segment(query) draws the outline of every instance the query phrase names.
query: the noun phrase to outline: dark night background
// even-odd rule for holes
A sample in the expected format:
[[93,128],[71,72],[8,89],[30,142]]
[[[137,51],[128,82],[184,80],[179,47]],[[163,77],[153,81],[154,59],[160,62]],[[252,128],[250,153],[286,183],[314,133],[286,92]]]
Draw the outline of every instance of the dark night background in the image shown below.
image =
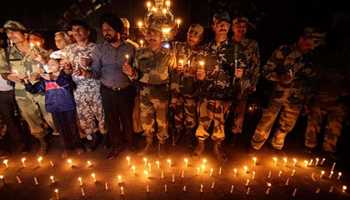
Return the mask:
[[[244,0],[172,0],[174,14],[182,19],[184,23],[178,36],[176,38],[183,41],[186,29],[190,23],[199,23],[205,26],[207,30],[207,40],[211,39],[210,26],[211,16],[216,11],[224,8],[232,14],[246,15],[256,26],[256,29],[250,31],[250,36],[258,40],[263,64],[277,46],[282,44],[294,42],[305,26],[315,26],[327,32],[327,43],[326,48],[335,55],[334,59],[328,59],[329,63],[334,63],[328,66],[336,66],[349,72],[350,28],[350,7],[346,5],[346,1],[327,0]],[[86,19],[98,32],[98,16],[105,11],[115,13],[122,17],[127,17],[131,24],[131,28],[135,27],[136,21],[143,18],[145,11],[145,0],[61,0],[53,1],[46,0],[18,1],[12,0],[2,3],[0,10],[0,24],[2,25],[8,19],[18,20],[24,23],[28,28],[42,32],[48,41],[49,48],[54,48],[53,41],[53,33],[58,30],[64,29],[71,19],[79,18]],[[339,145],[340,152],[345,156],[350,147],[346,145],[349,140],[349,125],[345,125],[343,133]],[[302,123],[297,124],[298,134],[290,137],[299,138],[300,147],[303,142],[303,132],[301,128],[306,125]],[[92,8],[102,4],[102,7],[96,10]],[[301,120],[305,123],[302,116]],[[131,30],[132,35],[135,32]]]

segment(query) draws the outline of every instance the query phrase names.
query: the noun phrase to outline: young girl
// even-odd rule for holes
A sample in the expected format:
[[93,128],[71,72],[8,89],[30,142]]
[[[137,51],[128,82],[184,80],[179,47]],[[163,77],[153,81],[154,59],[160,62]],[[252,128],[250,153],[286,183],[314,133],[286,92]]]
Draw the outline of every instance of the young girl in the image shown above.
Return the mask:
[[27,91],[32,93],[45,92],[45,104],[47,111],[51,113],[55,124],[63,140],[65,150],[61,157],[67,157],[67,150],[76,150],[79,155],[83,151],[79,136],[78,128],[76,122],[77,122],[76,115],[76,105],[74,100],[73,93],[74,83],[70,75],[67,75],[64,71],[60,69],[58,61],[53,59],[50,59],[45,70],[46,73],[42,74],[39,81],[32,85],[26,78],[25,83],[25,87]]

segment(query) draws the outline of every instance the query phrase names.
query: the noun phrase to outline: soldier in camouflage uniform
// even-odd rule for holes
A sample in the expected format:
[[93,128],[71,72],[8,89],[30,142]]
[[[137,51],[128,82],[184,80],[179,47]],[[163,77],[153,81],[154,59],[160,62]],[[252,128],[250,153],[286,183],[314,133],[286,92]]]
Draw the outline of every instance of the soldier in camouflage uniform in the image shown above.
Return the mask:
[[161,44],[163,39],[161,30],[161,26],[155,23],[151,23],[148,28],[145,35],[145,39],[148,44],[145,48],[141,48],[136,51],[135,59],[133,68],[125,62],[123,69],[124,73],[137,83],[140,87],[141,113],[141,122],[143,131],[146,138],[146,145],[141,154],[149,153],[152,149],[153,139],[155,133],[159,143],[159,149],[163,147],[168,137],[168,124],[167,120],[169,101],[169,72],[173,67],[175,60],[172,52],[168,49],[162,48]]
[[238,17],[233,20],[232,24],[233,36],[233,45],[235,50],[240,51],[235,53],[235,59],[241,59],[237,61],[244,62],[244,66],[235,66],[235,88],[236,88],[234,100],[232,107],[233,117],[233,121],[232,132],[234,135],[234,143],[237,135],[238,134],[242,133],[243,124],[246,108],[248,98],[249,94],[253,93],[256,89],[257,82],[259,78],[260,70],[260,55],[259,51],[258,44],[255,40],[246,38],[246,34],[249,23],[248,19],[244,17]]
[[233,53],[232,44],[227,35],[230,28],[230,16],[226,13],[222,13],[220,14],[215,14],[213,18],[213,29],[215,33],[215,40],[207,45],[205,49],[206,50],[205,67],[205,76],[202,75],[202,70],[199,70],[197,74],[199,80],[205,78],[200,85],[201,95],[201,99],[199,111],[199,124],[196,132],[196,136],[198,140],[198,144],[193,154],[193,156],[197,157],[201,155],[205,148],[205,141],[209,136],[209,127],[213,124],[213,132],[211,137],[214,142],[213,152],[219,161],[223,161],[227,159],[221,148],[221,144],[225,137],[224,129],[224,125],[227,113],[231,104],[231,100],[233,96],[233,90],[232,86],[233,82],[233,68],[234,64],[233,59]]
[[171,78],[171,107],[174,112],[174,120],[176,131],[177,141],[185,136],[184,141],[187,143],[193,133],[195,127],[197,123],[197,106],[195,94],[196,86],[196,73],[198,65],[198,60],[201,54],[201,48],[199,45],[203,37],[204,29],[200,24],[194,24],[189,27],[187,34],[187,42],[174,42],[173,47],[174,53],[176,57],[176,68],[172,71]]
[[311,151],[317,147],[318,141],[317,137],[320,133],[322,129],[321,125],[325,122],[324,136],[323,141],[323,150],[331,155],[336,152],[337,143],[342,131],[343,124],[346,114],[346,99],[349,95],[349,90],[347,77],[343,70],[343,64],[340,65],[342,68],[338,67],[339,63],[339,56],[338,52],[331,49],[331,52],[325,52],[325,54],[321,54],[319,64],[324,67],[320,67],[320,74],[317,86],[315,90],[316,94],[312,99],[307,106],[309,112],[308,115],[308,121],[305,136],[305,146],[311,150]]
[[[42,154],[46,152],[47,148],[47,144],[44,138],[46,134],[45,128],[47,128],[47,123],[52,122],[52,118],[45,110],[44,98],[43,94],[33,95],[25,91],[25,88],[23,82],[24,78],[28,78],[32,79],[39,74],[42,73],[42,64],[36,60],[45,61],[45,55],[40,51],[43,51],[34,44],[30,45],[25,35],[26,29],[23,25],[18,22],[13,21],[9,21],[5,23],[4,27],[11,42],[9,49],[1,49],[0,56],[0,72],[5,79],[15,82],[15,98],[22,116],[28,124],[32,135],[38,139],[41,147],[39,153]],[[45,116],[49,119],[46,123],[42,116]]]
[[271,142],[273,148],[279,150],[283,148],[286,135],[292,130],[303,106],[308,101],[308,96],[312,91],[314,81],[313,80],[317,74],[312,64],[310,54],[315,47],[320,43],[317,42],[321,39],[321,34],[314,31],[314,30],[307,28],[296,44],[290,45],[284,45],[275,50],[265,66],[264,65],[263,73],[266,79],[271,81],[275,84],[269,106],[264,111],[261,119],[251,140],[251,146],[256,150],[260,149],[268,138],[274,123],[279,114],[278,126]]

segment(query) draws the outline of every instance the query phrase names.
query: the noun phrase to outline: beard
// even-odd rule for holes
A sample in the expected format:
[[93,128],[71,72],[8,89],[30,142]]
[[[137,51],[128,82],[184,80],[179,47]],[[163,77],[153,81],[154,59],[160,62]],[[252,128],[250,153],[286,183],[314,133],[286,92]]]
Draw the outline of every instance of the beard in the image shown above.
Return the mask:
[[104,38],[107,42],[112,43],[117,41],[117,39],[116,38],[111,36],[111,35],[108,34],[104,36]]

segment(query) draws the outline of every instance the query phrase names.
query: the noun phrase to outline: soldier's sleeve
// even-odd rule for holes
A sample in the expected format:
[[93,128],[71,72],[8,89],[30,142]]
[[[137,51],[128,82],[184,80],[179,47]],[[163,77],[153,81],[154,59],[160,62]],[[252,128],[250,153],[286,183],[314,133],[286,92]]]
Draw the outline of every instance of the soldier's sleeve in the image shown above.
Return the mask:
[[252,86],[256,86],[260,76],[260,55],[258,43],[255,40],[252,45],[252,56],[251,60],[252,68],[252,73],[251,82]]
[[267,80],[274,81],[279,81],[279,77],[276,71],[277,67],[283,64],[285,57],[283,50],[283,48],[285,47],[281,46],[273,52],[272,56],[269,58],[266,64],[263,68],[263,75]]
[[7,75],[5,74],[11,73],[11,71],[8,61],[6,57],[5,49],[1,48],[0,51],[0,74]]

